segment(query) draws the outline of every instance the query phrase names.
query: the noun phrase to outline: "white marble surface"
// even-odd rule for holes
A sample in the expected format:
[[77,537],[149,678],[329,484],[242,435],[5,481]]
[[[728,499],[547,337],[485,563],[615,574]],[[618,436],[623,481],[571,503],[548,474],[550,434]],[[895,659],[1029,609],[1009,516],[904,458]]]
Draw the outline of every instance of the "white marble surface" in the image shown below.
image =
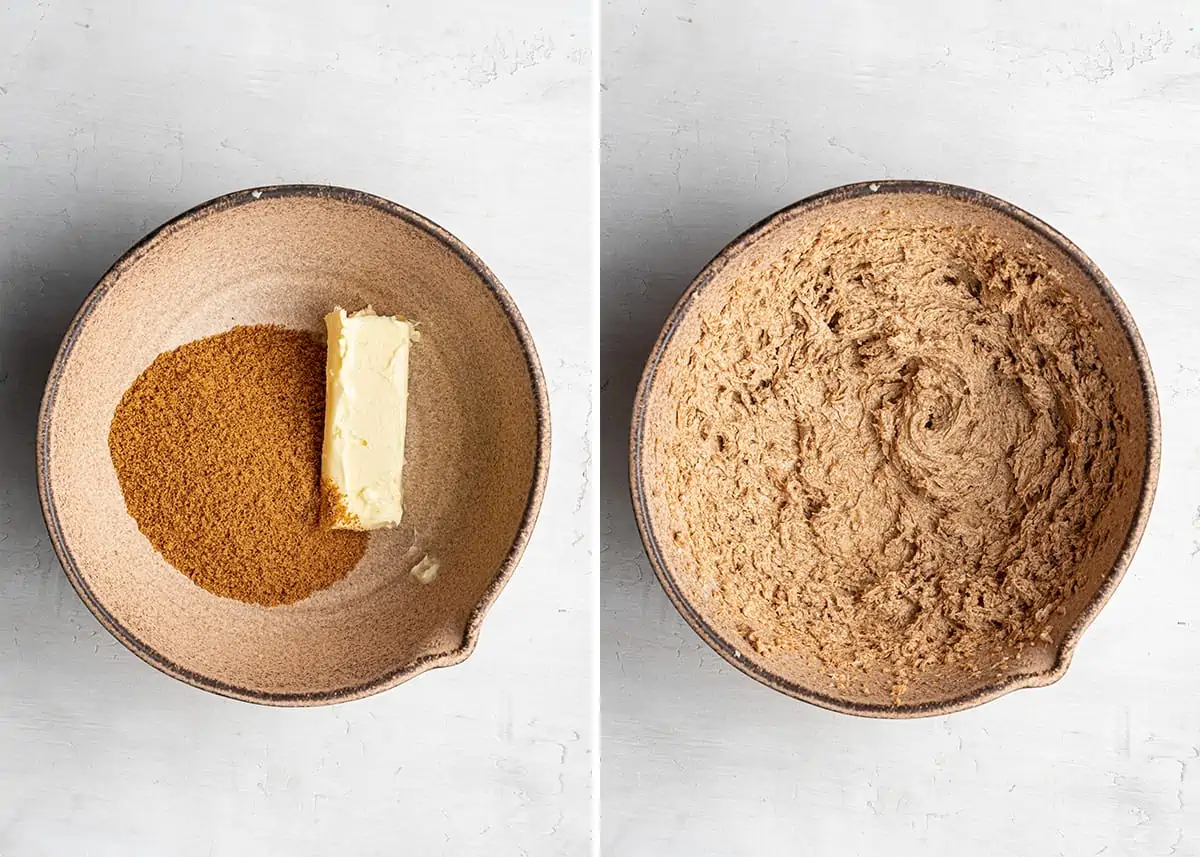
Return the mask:
[[[1096,0],[1054,3],[851,0],[842,3],[605,0],[603,7],[602,354],[603,848],[610,857],[735,854],[1109,857],[1200,854],[1200,448],[1195,428],[1200,417],[1200,237],[1200,7],[1187,0]],[[1022,691],[969,713],[915,722],[870,721],[828,713],[778,695],[727,666],[676,616],[650,571],[632,522],[625,471],[626,429],[637,375],[662,320],[693,274],[732,237],[773,210],[826,187],[884,176],[943,180],[985,189],[1042,216],[1080,244],[1109,275],[1139,323],[1157,374],[1164,431],[1162,474],[1156,506],[1137,557],[1116,595],[1082,641],[1068,675],[1052,688]]]
[[[593,240],[591,173],[594,151],[591,14],[584,0],[401,2],[88,2],[84,0],[31,0],[0,5],[0,855],[395,855],[578,855],[587,852],[590,826],[592,536],[596,510],[585,474],[590,457]],[[149,228],[207,198],[239,187],[290,181],[337,183],[368,190],[415,208],[456,233],[486,260],[515,297],[535,337],[552,391],[554,447],[550,483],[539,526],[518,572],[489,615],[476,654],[462,666],[428,674],[381,696],[336,707],[285,711],[230,701],[185,686],[149,668],[114,641],[77,600],[53,555],[39,513],[33,475],[34,422],[42,385],[57,343],[83,296],[115,258]]]

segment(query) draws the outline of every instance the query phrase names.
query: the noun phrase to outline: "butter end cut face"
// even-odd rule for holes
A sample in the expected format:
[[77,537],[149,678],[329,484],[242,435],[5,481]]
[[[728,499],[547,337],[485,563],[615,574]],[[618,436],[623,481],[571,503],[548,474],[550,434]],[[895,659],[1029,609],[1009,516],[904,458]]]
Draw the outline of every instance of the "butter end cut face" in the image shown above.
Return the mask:
[[396,317],[377,315],[370,307],[350,315],[339,306],[325,317],[328,338],[325,428],[322,462],[323,518],[332,528],[370,530],[398,525],[402,517],[402,478],[407,411],[409,352],[416,333],[412,323]]

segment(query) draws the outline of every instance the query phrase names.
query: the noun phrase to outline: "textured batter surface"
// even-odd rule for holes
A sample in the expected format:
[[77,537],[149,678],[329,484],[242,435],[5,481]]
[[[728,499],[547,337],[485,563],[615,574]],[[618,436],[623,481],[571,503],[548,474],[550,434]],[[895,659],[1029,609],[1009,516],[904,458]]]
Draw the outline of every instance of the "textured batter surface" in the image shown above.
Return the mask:
[[674,539],[749,645],[764,654],[782,648],[812,652],[834,676],[881,671],[894,676],[901,693],[904,677],[931,665],[965,663],[984,648],[1027,643],[1045,632],[1046,620],[1077,584],[1073,569],[1101,540],[1095,521],[1115,487],[1119,412],[1097,353],[1095,323],[1041,260],[1013,252],[981,230],[930,227],[863,230],[827,226],[812,242],[740,282],[724,308],[704,316],[701,335],[672,381],[678,431],[664,451],[660,482],[681,511]]
[[196,583],[218,595],[266,605],[296,602],[344,577],[364,555],[367,534],[329,529],[321,524],[320,457],[323,429],[325,384],[325,346],[308,333],[267,325],[235,328],[227,332],[192,342],[159,356],[128,390],[114,413],[109,446],[129,512],[158,552]]

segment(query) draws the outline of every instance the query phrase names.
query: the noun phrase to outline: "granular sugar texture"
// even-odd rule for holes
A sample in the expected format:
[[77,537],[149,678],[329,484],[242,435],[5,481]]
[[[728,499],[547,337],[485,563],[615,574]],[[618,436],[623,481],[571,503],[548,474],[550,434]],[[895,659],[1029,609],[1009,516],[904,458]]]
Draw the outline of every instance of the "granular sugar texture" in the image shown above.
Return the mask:
[[122,397],[111,424],[109,447],[128,510],[156,550],[194,582],[217,595],[268,606],[297,602],[343,578],[365,553],[367,534],[327,528],[321,524],[320,462],[325,394],[325,346],[309,333],[264,325],[240,327],[189,343],[157,357]]
[[703,315],[700,336],[671,377],[670,399],[677,404],[674,436],[661,450],[658,481],[678,515],[671,535],[748,644],[763,655],[781,649],[811,653],[831,676],[884,672],[901,679],[926,668],[956,662],[967,667],[984,649],[1019,648],[1046,634],[1047,619],[1079,585],[1074,569],[1101,544],[1097,519],[1117,487],[1118,436],[1125,430],[1112,385],[1099,361],[1096,322],[1041,257],[1010,249],[982,229],[961,227],[854,228],[831,225],[811,242],[740,280],[724,306]]

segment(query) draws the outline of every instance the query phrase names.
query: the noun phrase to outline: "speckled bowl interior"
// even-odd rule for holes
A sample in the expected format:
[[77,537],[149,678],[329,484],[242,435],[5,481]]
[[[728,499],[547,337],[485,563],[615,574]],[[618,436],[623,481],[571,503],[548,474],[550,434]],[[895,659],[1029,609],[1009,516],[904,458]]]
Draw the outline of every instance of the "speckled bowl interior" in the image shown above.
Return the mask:
[[[1158,467],[1158,408],[1148,359],[1130,316],[1104,276],[1076,247],[1044,223],[1001,200],[967,189],[925,182],[887,182],[849,186],[824,193],[775,214],[732,243],[699,275],[673,311],[651,355],[638,393],[632,429],[631,472],[635,510],[648,553],[666,592],[692,627],[731,663],[766,684],[795,697],[836,710],[872,716],[901,717],[944,713],[976,705],[1015,688],[1048,684],[1063,675],[1078,638],[1116,587],[1140,538],[1152,500]],[[701,314],[722,307],[742,276],[756,266],[767,266],[833,219],[855,226],[919,224],[963,224],[983,226],[1007,244],[1039,253],[1064,276],[1064,284],[1099,321],[1098,345],[1127,429],[1118,438],[1122,493],[1114,497],[1097,524],[1106,535],[1101,551],[1087,558],[1080,570],[1081,586],[1049,630],[1049,641],[1016,653],[999,646],[976,663],[927,671],[909,680],[902,702],[894,703],[886,676],[867,683],[837,683],[802,646],[762,656],[743,643],[735,628],[740,618],[722,610],[694,557],[661,535],[678,526],[678,508],[667,502],[653,475],[662,468],[657,453],[675,429],[676,403],[668,393],[672,376],[699,335]]]
[[[366,194],[328,187],[287,186],[239,192],[208,203],[163,226],[122,258],[88,297],[67,334],[48,382],[38,435],[39,483],[48,527],[66,572],[85,603],[109,630],[144,660],[193,685],[242,699],[279,704],[315,704],[362,696],[402,682],[426,669],[460,662],[473,650],[485,612],[513,571],[532,528],[543,490],[548,458],[548,409],[542,376],[531,340],[511,299],[480,260],[444,230],[399,206]],[[335,305],[356,309],[369,304],[380,312],[418,320],[424,337],[412,351],[404,525],[372,534],[365,557],[344,580],[294,605],[266,608],[214,596],[165,563],[128,515],[106,442],[114,410],[123,393],[159,353],[236,325],[275,323],[323,334],[322,316]],[[426,552],[441,562],[439,579],[423,586],[409,572]]]

